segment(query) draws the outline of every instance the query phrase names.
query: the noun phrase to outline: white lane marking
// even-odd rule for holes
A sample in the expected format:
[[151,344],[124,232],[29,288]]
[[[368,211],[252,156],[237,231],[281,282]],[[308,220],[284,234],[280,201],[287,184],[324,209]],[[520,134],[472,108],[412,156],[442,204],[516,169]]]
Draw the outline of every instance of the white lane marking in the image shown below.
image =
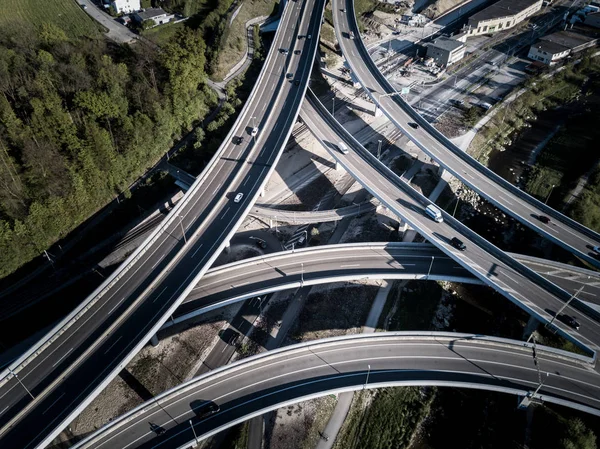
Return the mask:
[[196,255],[198,251],[202,248],[203,244],[200,244],[199,246],[194,252],[191,257],[192,258]]
[[169,286],[165,286],[163,289],[156,297],[152,302],[154,303],[155,301],[159,299],[159,298],[164,292],[168,287]]
[[52,367],[55,367],[57,365],[66,357],[73,351],[73,348],[70,348],[61,358],[52,365]]
[[121,298],[121,299],[116,305],[111,308],[107,314],[107,316],[111,314],[117,307],[119,307],[125,298]]
[[359,267],[361,265],[359,264],[349,264],[345,265],[340,265],[341,269],[342,268]]
[[103,353],[106,354],[107,354],[113,347],[122,337],[123,336],[119,336],[119,338]]
[[157,262],[154,263],[151,267],[151,269],[155,268],[161,261],[163,259],[159,258]]
[[243,184],[241,185],[245,186],[248,181],[249,181],[251,177],[249,176],[247,176]]
[[0,413],[0,415],[4,414],[4,412],[10,407],[8,406],[4,408]]
[[44,410],[43,414],[44,414],[58,402],[65,394],[64,391],[49,407]]
[[221,183],[219,183],[217,187],[215,189],[213,193],[213,195],[217,193],[218,190],[221,185]]
[[220,218],[221,221],[225,216],[229,210],[230,208],[230,206],[228,206],[226,210],[224,212]]

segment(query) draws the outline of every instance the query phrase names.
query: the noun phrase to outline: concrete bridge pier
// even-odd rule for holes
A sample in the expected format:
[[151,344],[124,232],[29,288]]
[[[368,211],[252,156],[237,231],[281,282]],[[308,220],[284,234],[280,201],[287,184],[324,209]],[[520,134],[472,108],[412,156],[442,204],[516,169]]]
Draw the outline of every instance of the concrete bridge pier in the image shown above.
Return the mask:
[[150,341],[151,345],[155,347],[158,346],[159,342],[159,340],[157,336],[157,334],[154,334],[151,339]]

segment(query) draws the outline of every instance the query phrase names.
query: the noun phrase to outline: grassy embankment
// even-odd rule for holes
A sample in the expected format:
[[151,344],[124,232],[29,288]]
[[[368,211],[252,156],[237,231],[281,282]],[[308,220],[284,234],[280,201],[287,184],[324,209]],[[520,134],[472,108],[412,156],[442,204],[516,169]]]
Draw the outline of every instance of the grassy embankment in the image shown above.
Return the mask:
[[36,0],[2,0],[0,3],[0,29],[7,27],[13,28],[22,24],[33,24],[37,29],[41,29],[45,23],[52,23],[58,26],[63,30],[71,37],[79,37],[83,36],[95,38],[100,37],[104,28],[90,17],[74,0],[54,0],[50,1]]

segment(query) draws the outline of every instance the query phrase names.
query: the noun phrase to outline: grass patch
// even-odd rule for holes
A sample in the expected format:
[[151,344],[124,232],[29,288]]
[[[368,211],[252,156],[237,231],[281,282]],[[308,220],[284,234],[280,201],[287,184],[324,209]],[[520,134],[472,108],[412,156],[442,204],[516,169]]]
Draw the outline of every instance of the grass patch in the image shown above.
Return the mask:
[[333,27],[327,23],[326,23],[322,25],[321,30],[321,35],[320,33],[321,39],[322,39],[331,43],[335,43],[335,35]]
[[[429,414],[432,401],[435,396],[436,389],[423,389],[416,387],[405,387],[403,388],[386,388],[370,392],[361,392],[356,394],[349,414],[334,445],[334,449],[352,449],[359,448],[382,449],[407,447],[421,422]],[[369,397],[373,398],[368,404]]]
[[247,46],[247,34],[245,25],[247,21],[260,16],[269,16],[275,13],[278,7],[278,2],[271,0],[254,0],[243,3],[239,12],[231,24],[228,34],[219,52],[219,56],[217,66],[213,76],[214,79],[221,80],[226,76],[230,69],[238,63],[245,54]]
[[38,0],[1,0],[0,5],[0,29],[32,25],[37,29],[41,29],[48,24],[56,25],[71,37],[85,37],[99,38],[104,28],[90,17],[75,0],[54,0],[50,1]]
[[174,40],[176,34],[185,26],[185,22],[180,22],[178,23],[172,23],[166,24],[146,30],[141,32],[141,35],[155,43],[159,46],[163,46]]

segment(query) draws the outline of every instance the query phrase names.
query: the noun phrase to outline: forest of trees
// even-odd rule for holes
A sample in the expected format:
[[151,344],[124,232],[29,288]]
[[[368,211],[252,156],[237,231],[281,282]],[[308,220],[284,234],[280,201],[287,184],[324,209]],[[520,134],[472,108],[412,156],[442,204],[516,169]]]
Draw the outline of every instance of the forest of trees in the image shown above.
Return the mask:
[[38,33],[33,29],[14,28],[0,30],[0,276],[5,276],[40,253],[69,232],[125,188],[155,162],[183,132],[190,130],[195,122],[202,119],[217,102],[216,94],[205,84],[206,47],[201,30],[184,29],[173,42],[159,50],[139,43],[132,47],[114,45],[103,39],[71,39],[57,26],[46,24]]

